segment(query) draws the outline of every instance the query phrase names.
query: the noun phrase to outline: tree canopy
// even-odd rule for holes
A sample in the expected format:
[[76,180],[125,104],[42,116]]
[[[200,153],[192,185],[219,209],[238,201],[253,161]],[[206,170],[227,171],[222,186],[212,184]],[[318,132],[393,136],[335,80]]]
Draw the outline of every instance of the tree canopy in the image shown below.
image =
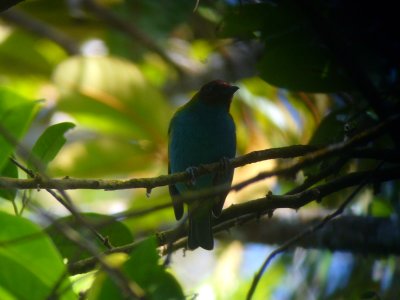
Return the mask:
[[[360,4],[349,1],[245,1],[223,0],[218,1],[72,0],[6,0],[0,6],[0,299],[397,299],[400,294],[400,227],[399,142],[400,108],[399,69],[400,35],[395,4],[390,1]],[[220,185],[181,197],[180,201],[188,202],[229,192],[222,214],[212,222],[216,245],[213,251],[187,250],[187,222],[175,220],[167,185],[194,180],[188,172],[168,174],[168,125],[175,110],[189,100],[204,83],[216,79],[228,81],[240,87],[231,104],[231,113],[236,124],[237,155],[224,166],[235,170],[232,186]],[[197,166],[195,176],[217,172],[221,165],[216,163]]]

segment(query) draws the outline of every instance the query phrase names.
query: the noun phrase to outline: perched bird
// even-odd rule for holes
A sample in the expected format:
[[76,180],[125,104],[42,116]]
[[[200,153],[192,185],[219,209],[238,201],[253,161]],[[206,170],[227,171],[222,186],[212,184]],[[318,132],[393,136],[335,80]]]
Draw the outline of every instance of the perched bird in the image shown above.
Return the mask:
[[[168,132],[169,136],[169,144],[168,148],[169,160],[168,173],[173,173],[193,170],[198,165],[221,161],[223,166],[227,159],[234,158],[236,150],[236,141],[235,124],[229,112],[232,97],[239,88],[221,80],[214,80],[204,85],[193,97],[188,103],[179,108],[171,120]],[[212,230],[212,215],[218,217],[221,213],[227,193],[213,198],[198,200],[187,203],[189,224],[188,239],[188,249],[195,249],[199,247],[212,251],[214,244]],[[182,219],[184,208],[183,201],[178,201],[178,196],[193,191],[209,188],[216,185],[231,184],[233,176],[233,168],[227,169],[225,163],[225,168],[221,167],[219,172],[212,174],[207,174],[194,179],[191,183],[179,183],[169,186],[169,190],[173,203],[176,220]]]

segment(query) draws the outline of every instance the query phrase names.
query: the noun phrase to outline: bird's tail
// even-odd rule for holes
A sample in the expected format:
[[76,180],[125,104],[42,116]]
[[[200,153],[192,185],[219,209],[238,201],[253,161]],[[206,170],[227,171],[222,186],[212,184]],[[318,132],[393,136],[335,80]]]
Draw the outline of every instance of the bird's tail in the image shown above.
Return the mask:
[[198,246],[207,250],[212,250],[214,245],[212,230],[211,219],[211,211],[198,210],[194,209],[195,210],[189,209],[189,222],[188,245],[188,249],[196,249]]

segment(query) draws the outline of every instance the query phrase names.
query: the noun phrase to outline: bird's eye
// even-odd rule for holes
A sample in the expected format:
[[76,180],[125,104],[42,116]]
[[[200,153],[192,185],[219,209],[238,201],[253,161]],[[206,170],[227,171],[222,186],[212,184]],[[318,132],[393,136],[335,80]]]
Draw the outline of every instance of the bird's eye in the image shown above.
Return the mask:
[[211,84],[205,87],[205,91],[203,91],[207,94],[211,94],[215,89],[215,85],[213,84]]

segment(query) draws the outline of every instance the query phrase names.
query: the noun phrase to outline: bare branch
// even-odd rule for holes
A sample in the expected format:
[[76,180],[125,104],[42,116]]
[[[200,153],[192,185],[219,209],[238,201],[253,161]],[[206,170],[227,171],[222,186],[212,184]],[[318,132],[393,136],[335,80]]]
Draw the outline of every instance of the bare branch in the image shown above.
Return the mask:
[[[0,177],[0,188],[36,189],[41,188],[45,189],[58,187],[65,190],[74,189],[93,189],[114,190],[138,188],[144,188],[149,189],[185,181],[190,180],[190,175],[184,172],[168,175],[163,175],[152,178],[138,178],[126,180],[113,180],[91,179],[76,179],[68,177],[61,179],[48,179],[38,176],[32,179],[20,179],[4,177]],[[317,147],[304,145],[295,145],[293,146],[256,151],[230,160],[230,166],[234,168],[264,160],[279,158],[294,158],[312,152]],[[213,164],[201,165],[197,170],[196,175],[199,176],[205,174],[214,172],[220,168],[220,163],[211,163]]]
[[84,5],[88,8],[89,11],[95,15],[100,19],[104,21],[113,27],[129,35],[133,39],[137,41],[150,50],[156,53],[164,60],[172,66],[177,71],[179,75],[183,75],[183,71],[171,58],[163,49],[152,40],[143,32],[132,23],[126,22],[116,15],[109,10],[92,0],[83,0]]
[[366,184],[366,180],[360,184],[339,207],[336,211],[328,215],[324,218],[317,224],[306,229],[295,236],[292,237],[279,247],[270,253],[254,277],[253,281],[250,288],[246,298],[248,300],[252,299],[253,295],[258,284],[267,267],[274,257],[279,254],[285,251],[296,244],[298,241],[322,228],[326,223],[335,218],[342,213],[347,206],[364,186]]
[[[230,187],[221,185],[206,190],[193,193],[181,198],[190,201],[194,199],[204,198],[218,195],[225,192],[229,189],[234,191],[238,191],[249,185],[264,179],[274,176],[292,176],[303,168],[319,162],[329,157],[351,153],[350,149],[370,141],[385,133],[386,129],[399,119],[399,115],[388,118],[388,119],[376,126],[364,131],[348,140],[340,143],[330,145],[327,147],[314,151],[312,146],[304,146],[300,145],[281,148],[258,151],[239,157],[229,160],[229,167],[234,168],[258,161],[279,157],[283,158],[296,157],[304,155],[301,161],[297,163],[292,163],[285,167],[278,168],[274,170],[260,173],[256,176]],[[56,188],[64,190],[73,189],[99,189],[110,190],[140,188],[145,188],[148,190],[157,187],[188,181],[191,175],[186,172],[183,172],[170,175],[163,175],[152,178],[139,178],[126,180],[74,179],[68,177],[63,179],[49,179],[38,176],[33,179],[19,179],[4,177],[0,177],[0,188],[36,189],[40,188],[51,189]],[[213,163],[199,166],[196,173],[197,176],[217,171],[220,167],[220,163]]]
[[76,230],[66,224],[63,224],[55,222],[54,218],[49,215],[42,210],[38,210],[39,214],[45,219],[53,223],[60,232],[68,239],[74,243],[82,249],[88,251],[108,274],[120,289],[127,299],[144,299],[144,292],[136,283],[131,280],[128,280],[124,274],[119,270],[109,265],[104,259],[102,255],[94,244],[88,240],[83,238]]
[[14,9],[1,13],[0,17],[39,36],[44,37],[54,42],[64,49],[69,55],[75,55],[80,53],[79,47],[78,43],[69,36],[46,23],[42,21],[36,19],[24,12]]
[[[295,246],[307,249],[324,249],[330,251],[344,251],[366,255],[375,255],[379,256],[394,255],[400,255],[400,225],[395,218],[368,216],[342,215],[341,217],[331,221],[324,228],[313,234],[297,242]],[[291,237],[296,235],[320,221],[320,217],[302,218],[297,219],[263,218],[252,222],[243,227],[238,228],[230,231],[230,234],[224,234],[224,238],[231,240],[237,239],[244,243],[253,243],[273,245],[276,244],[282,244]]]

